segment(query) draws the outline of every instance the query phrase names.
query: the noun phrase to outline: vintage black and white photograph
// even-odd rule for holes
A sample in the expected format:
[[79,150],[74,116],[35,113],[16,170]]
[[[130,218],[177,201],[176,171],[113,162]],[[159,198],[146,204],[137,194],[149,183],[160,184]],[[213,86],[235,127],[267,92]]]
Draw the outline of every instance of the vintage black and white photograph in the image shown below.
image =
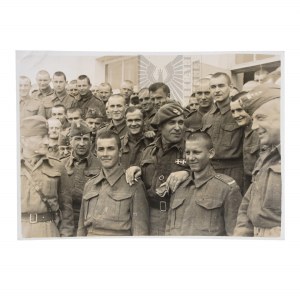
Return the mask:
[[281,131],[280,113],[284,98],[281,87],[284,53],[279,51],[171,53],[115,53],[67,51],[16,51],[19,158],[19,207],[18,218],[20,239],[39,238],[120,236],[171,236],[284,238],[282,228]]

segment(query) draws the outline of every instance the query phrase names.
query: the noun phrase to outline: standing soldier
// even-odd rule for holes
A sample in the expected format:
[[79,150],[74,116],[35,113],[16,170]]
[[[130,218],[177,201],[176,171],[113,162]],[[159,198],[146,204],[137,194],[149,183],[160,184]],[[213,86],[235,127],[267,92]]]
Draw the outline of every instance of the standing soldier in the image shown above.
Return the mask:
[[112,94],[112,88],[110,84],[105,82],[106,83],[100,83],[99,85],[98,98],[104,102],[104,104],[106,104],[109,98]]
[[22,220],[21,234],[23,238],[54,237],[64,236],[62,237],[72,236],[74,228],[73,219],[72,203],[69,180],[65,169],[63,165],[59,160],[52,158],[46,156],[48,149],[48,132],[46,120],[40,116],[32,116],[22,120],[21,127],[21,144],[22,148],[21,161],[21,222]]
[[265,83],[258,86],[244,98],[240,100],[241,105],[253,119],[252,129],[258,133],[261,144],[269,146],[260,156],[253,171],[252,183],[249,188],[243,199],[238,213],[237,224],[234,232],[236,236],[273,237],[280,237],[281,233],[281,162],[280,139],[280,86]]
[[157,110],[168,102],[170,98],[170,88],[165,84],[161,82],[158,82],[151,84],[149,88],[150,96],[151,101],[154,103],[154,106],[156,110]]
[[92,177],[100,173],[100,164],[98,159],[93,155],[92,155],[90,150],[91,144],[91,130],[83,120],[76,122],[72,122],[70,133],[70,143],[72,147],[72,151],[70,156],[62,160],[63,164],[64,164],[70,179],[71,183],[72,193],[71,191],[73,207],[74,215],[74,223],[75,229],[74,234],[76,234],[83,191],[84,186],[87,181]]
[[67,91],[70,96],[74,97],[77,102],[80,98],[80,97],[77,85],[77,80],[71,80],[68,85],[68,89]]
[[48,126],[48,132],[49,140],[48,151],[50,156],[53,157],[60,158],[59,148],[58,141],[61,129],[61,123],[58,119],[54,118],[51,118],[47,120]]
[[49,97],[51,98],[53,96],[54,92],[50,85],[51,80],[50,75],[46,70],[41,70],[37,73],[36,78],[36,80],[39,90],[36,90],[32,92],[32,97],[38,100],[42,100],[41,101]]
[[124,80],[121,84],[120,90],[120,94],[124,97],[126,105],[129,106],[130,102],[130,98],[133,93],[133,82],[129,80]]

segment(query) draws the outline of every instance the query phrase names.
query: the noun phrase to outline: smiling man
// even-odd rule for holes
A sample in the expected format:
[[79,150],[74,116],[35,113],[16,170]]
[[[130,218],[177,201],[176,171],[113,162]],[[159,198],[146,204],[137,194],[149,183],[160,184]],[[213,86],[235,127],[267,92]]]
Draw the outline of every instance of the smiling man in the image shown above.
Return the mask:
[[149,211],[143,183],[139,180],[134,186],[129,186],[126,181],[124,170],[119,164],[119,160],[121,156],[121,143],[117,134],[113,132],[109,131],[99,135],[97,141],[97,155],[100,160],[102,167],[100,174],[87,182],[84,189],[79,221],[78,236],[87,236],[112,235],[117,236],[148,235],[149,231]]
[[266,145],[270,147],[261,154],[254,168],[252,183],[249,188],[243,199],[239,210],[236,228],[235,229],[235,235],[240,236],[271,237],[281,237],[281,162],[280,139],[280,86],[265,83],[258,86],[254,89],[245,97],[239,100],[241,105],[253,119],[252,130],[256,131],[262,145]]

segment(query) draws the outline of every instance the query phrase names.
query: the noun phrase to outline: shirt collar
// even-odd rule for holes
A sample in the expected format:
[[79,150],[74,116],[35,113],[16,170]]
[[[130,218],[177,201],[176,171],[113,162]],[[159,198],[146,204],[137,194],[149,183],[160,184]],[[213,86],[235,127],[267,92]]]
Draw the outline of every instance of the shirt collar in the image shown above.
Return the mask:
[[35,164],[34,166],[31,165],[28,160],[27,161],[21,153],[21,164],[23,164],[29,168],[33,171],[39,167],[44,162],[48,163],[49,165],[53,167],[54,166],[53,164],[46,155],[42,156],[41,157]]
[[91,164],[91,158],[92,160],[91,154],[92,156],[91,152],[88,154],[89,155],[81,159],[75,157],[73,151],[70,156],[70,166],[74,165],[75,162],[86,162],[87,166],[89,167]]
[[67,94],[66,90],[64,90],[62,94],[59,95],[56,91],[55,93],[56,97],[57,98],[62,102],[66,96]]
[[102,168],[101,170],[95,181],[95,184],[99,183],[103,180],[106,180],[112,187],[115,184],[124,173],[124,171],[122,167],[120,166],[118,166],[107,178],[105,174],[104,173]]
[[44,95],[48,95],[52,93],[52,89],[49,85],[46,90],[43,91],[39,90],[40,94]]
[[184,187],[185,187],[192,183],[194,183],[194,184],[196,188],[200,188],[202,186],[208,181],[215,176],[216,173],[212,166],[210,165],[206,171],[200,179],[194,179],[193,173],[189,176],[187,180],[181,185]]

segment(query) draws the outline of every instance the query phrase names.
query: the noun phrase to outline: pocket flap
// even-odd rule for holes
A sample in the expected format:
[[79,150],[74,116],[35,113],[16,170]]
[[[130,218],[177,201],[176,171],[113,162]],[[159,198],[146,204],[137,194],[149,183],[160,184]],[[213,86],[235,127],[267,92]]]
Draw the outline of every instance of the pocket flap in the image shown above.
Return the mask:
[[201,131],[205,131],[211,127],[213,125],[211,124],[207,124],[203,126],[201,130]]
[[222,126],[223,130],[228,131],[233,131],[239,128],[240,128],[237,123],[231,123],[229,124],[223,124]]
[[83,195],[83,199],[87,201],[89,201],[91,199],[99,196],[99,191],[90,191],[88,192]]
[[141,166],[143,166],[149,164],[153,164],[156,162],[152,159],[145,159],[141,162]]
[[281,165],[279,164],[275,164],[277,165],[270,166],[270,169],[275,173],[281,174]]
[[61,176],[61,172],[60,172],[56,170],[46,169],[44,169],[43,168],[42,173],[50,177],[57,177]]
[[185,198],[175,198],[171,205],[172,210],[173,209],[177,209],[176,208],[182,205],[185,200]]
[[88,177],[98,175],[100,173],[100,169],[93,169],[89,170],[84,170],[84,175],[86,176],[90,176]]
[[258,144],[256,145],[252,145],[254,146],[249,147],[249,152],[252,154],[260,150],[260,145]]
[[108,195],[113,199],[117,201],[121,201],[132,197],[132,194],[127,192],[123,192],[125,191],[121,192],[113,192]]
[[208,197],[204,197],[202,198],[197,198],[195,201],[198,205],[203,207],[207,209],[213,209],[221,207],[223,204],[223,203],[220,199],[216,198]]

